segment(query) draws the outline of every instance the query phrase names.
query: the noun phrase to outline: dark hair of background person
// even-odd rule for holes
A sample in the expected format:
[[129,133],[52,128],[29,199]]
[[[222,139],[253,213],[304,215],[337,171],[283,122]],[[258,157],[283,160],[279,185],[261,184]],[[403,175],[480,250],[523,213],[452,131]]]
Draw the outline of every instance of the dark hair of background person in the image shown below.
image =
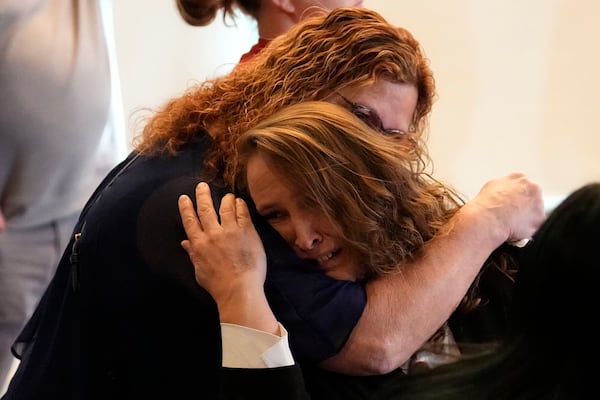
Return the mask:
[[600,280],[598,249],[600,245],[600,183],[591,183],[576,190],[552,212],[524,251],[515,288],[514,315],[508,336],[495,351],[465,359],[455,364],[440,367],[432,372],[393,383],[373,397],[377,400],[390,399],[417,400],[458,400],[467,399],[490,400],[540,399],[567,400],[590,398],[597,389],[595,377],[597,369],[591,365],[597,357],[593,328],[590,319],[597,314],[598,304],[597,291]]
[[191,0],[176,0],[178,10],[185,22],[193,26],[205,26],[211,23],[215,18],[220,9],[223,9],[223,19],[226,23],[228,19],[235,20],[235,15],[236,8],[255,18],[260,8],[260,0],[209,0],[205,1]]

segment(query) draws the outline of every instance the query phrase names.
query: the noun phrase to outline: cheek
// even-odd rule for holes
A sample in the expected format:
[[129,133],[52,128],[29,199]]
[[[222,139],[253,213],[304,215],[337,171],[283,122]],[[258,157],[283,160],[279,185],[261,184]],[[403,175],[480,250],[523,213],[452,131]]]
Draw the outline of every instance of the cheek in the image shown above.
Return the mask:
[[294,241],[294,237],[295,237],[293,229],[290,224],[286,223],[279,222],[277,223],[273,223],[269,224],[279,233],[279,235],[283,237],[287,244],[293,247]]
[[354,252],[350,251],[345,254],[344,264],[346,267],[346,273],[351,276],[353,281],[359,280],[364,278],[366,272],[366,268],[361,260],[362,258],[359,253]]

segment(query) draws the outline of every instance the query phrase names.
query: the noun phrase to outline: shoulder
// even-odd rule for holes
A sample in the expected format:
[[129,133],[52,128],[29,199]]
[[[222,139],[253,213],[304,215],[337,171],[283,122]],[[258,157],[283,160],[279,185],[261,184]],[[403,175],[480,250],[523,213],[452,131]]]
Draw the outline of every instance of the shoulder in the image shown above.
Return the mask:
[[[160,276],[169,277],[183,283],[194,291],[196,286],[190,261],[188,256],[181,246],[181,241],[186,238],[178,207],[178,198],[182,195],[188,195],[195,203],[195,186],[204,179],[201,174],[175,177],[167,181],[162,182],[146,199],[141,208],[137,218],[136,237],[138,249],[148,267]],[[216,181],[210,184],[217,208],[226,189]]]

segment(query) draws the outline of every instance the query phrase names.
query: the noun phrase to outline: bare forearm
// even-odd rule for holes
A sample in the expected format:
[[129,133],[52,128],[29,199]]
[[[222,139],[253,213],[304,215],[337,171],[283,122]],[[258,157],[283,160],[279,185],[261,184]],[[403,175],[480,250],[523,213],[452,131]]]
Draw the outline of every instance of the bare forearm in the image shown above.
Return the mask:
[[349,374],[371,374],[388,372],[400,366],[418,350],[449,317],[464,296],[482,266],[493,250],[506,241],[510,242],[531,237],[545,218],[541,188],[521,173],[511,173],[504,177],[488,181],[473,200],[462,207],[449,221],[442,233],[428,243],[416,261],[400,266],[401,273],[376,279],[367,284],[367,304],[362,316],[343,349],[335,356],[322,363],[325,368]]
[[451,222],[448,234],[437,237],[427,244],[420,258],[413,262],[402,266],[399,273],[375,279],[367,284],[367,304],[363,314],[345,346],[339,354],[323,363],[323,367],[350,374],[374,374],[388,372],[400,366],[429,339],[442,324],[446,321],[462,299],[489,254],[507,238],[501,229],[495,231],[468,207],[464,207]]

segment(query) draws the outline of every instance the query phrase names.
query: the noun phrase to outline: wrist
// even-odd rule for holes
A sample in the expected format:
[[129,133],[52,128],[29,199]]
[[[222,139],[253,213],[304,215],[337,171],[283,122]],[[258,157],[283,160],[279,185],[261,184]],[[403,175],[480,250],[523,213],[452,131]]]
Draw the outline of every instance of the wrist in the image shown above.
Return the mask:
[[500,245],[508,239],[508,229],[501,219],[492,211],[473,202],[468,202],[458,210],[456,217],[459,225],[465,225],[469,227],[469,232],[475,233],[478,237],[480,242],[488,242],[494,248]]
[[279,336],[280,332],[279,325],[270,307],[262,290],[258,293],[239,290],[228,296],[217,301],[220,322],[238,325],[270,333]]

